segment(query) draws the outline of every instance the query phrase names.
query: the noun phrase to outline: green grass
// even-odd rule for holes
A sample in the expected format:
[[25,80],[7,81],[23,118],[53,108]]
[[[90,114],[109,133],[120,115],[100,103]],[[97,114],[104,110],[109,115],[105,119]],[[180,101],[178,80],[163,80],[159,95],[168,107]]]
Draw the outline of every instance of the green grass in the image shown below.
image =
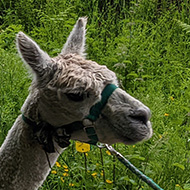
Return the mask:
[[[130,1],[118,0],[113,3],[109,0],[103,1],[59,1],[55,0],[49,1],[42,1],[38,4],[32,4],[27,1],[20,0],[16,2],[10,1],[2,1],[0,23],[0,139],[1,145],[9,129],[20,112],[21,107],[28,93],[28,88],[31,81],[15,49],[14,39],[17,32],[23,30],[33,37],[50,55],[55,56],[61,49],[73,25],[79,16],[88,15],[87,46],[88,58],[92,59],[101,64],[105,64],[116,73],[126,91],[144,103],[151,109],[152,115],[151,121],[153,126],[154,134],[150,140],[133,146],[127,146],[120,144],[116,145],[116,149],[120,152],[138,168],[160,185],[164,190],[190,190],[190,184],[189,174],[190,144],[190,50],[190,41],[189,28],[190,22],[188,1],[172,3],[174,1],[164,1],[160,4],[154,0]],[[111,156],[107,154],[106,150],[102,150],[103,158],[103,166],[99,148],[93,147],[86,157],[87,161],[87,172],[85,165],[85,155],[76,151],[74,141],[58,160],[62,167],[54,166],[52,170],[56,172],[50,174],[40,190],[67,189],[109,189],[128,190],[152,189]],[[104,182],[102,174],[103,168],[105,172],[105,179],[112,181],[113,183]],[[21,13],[19,8],[23,3],[27,5]],[[68,171],[62,166],[68,164]]]
[[1,145],[3,141],[6,136],[8,131],[12,125],[14,121],[20,113],[20,109],[28,93],[28,89],[30,81],[27,77],[23,64],[17,54],[13,52],[8,52],[1,49],[0,50],[1,59],[0,66],[0,143]]

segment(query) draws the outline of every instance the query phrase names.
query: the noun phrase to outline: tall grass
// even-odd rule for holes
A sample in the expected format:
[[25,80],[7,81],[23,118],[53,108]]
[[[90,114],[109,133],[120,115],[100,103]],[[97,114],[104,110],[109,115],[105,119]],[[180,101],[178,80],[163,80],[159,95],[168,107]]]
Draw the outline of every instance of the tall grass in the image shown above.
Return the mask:
[[[143,0],[129,1],[119,0],[115,1],[107,0],[103,1],[95,0],[60,1],[56,0],[47,1],[43,0],[36,2],[32,0],[20,0],[18,1],[1,1],[0,12],[0,59],[0,144],[2,143],[8,131],[12,125],[28,93],[30,80],[16,52],[14,43],[15,35],[19,30],[23,30],[35,39],[50,55],[55,56],[61,49],[73,25],[79,16],[88,15],[87,46],[88,58],[92,59],[101,64],[105,64],[111,69],[115,71],[125,90],[135,97],[139,99],[151,109],[154,134],[150,140],[133,146],[116,145],[116,148],[136,166],[160,185],[163,189],[174,190],[190,189],[189,171],[190,147],[190,58],[190,37],[187,29],[190,24],[189,11],[190,4],[188,0],[182,1],[170,1]],[[41,190],[64,189],[150,189],[150,188],[103,150],[103,166],[101,160],[101,154],[99,149],[94,147],[85,155],[76,151],[74,141],[71,146],[64,152],[48,177]],[[103,178],[102,170],[105,170],[105,182]],[[85,165],[85,156],[87,160],[87,172]]]

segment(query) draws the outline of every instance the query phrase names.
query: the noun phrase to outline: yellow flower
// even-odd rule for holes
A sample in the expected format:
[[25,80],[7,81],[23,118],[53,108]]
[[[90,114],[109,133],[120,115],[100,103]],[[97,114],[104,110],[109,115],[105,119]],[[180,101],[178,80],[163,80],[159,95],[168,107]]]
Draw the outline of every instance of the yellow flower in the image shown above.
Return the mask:
[[59,162],[56,162],[56,166],[58,167],[62,167],[61,166]]
[[63,183],[64,183],[64,180],[62,176],[61,178],[60,178]]
[[63,168],[67,169],[69,167],[67,165],[63,165]]
[[91,174],[94,178],[95,177],[97,176],[97,172],[95,172]]
[[159,134],[159,138],[161,139],[162,137],[163,136]]
[[110,151],[107,150],[106,153],[109,155],[111,155]]
[[178,184],[174,185],[177,187],[180,187],[180,185]]
[[63,173],[63,177],[64,175],[65,177],[70,175],[67,173]]
[[171,96],[170,98],[173,102],[174,101],[174,97]]
[[135,145],[131,146],[134,148],[135,148]]
[[57,174],[57,171],[53,170],[50,172],[53,174]]
[[71,183],[70,182],[69,186],[72,187],[75,185]]
[[90,144],[85,143],[77,141],[76,140],[75,146],[76,144],[76,150],[79,152],[86,153],[84,152],[89,152],[90,150]]
[[67,168],[65,168],[64,171],[67,172],[70,170]]
[[170,115],[167,113],[165,113],[164,116],[168,117]]
[[101,164],[97,163],[96,162],[96,166],[99,166]]
[[104,171],[102,170],[100,174],[102,177],[104,175]]
[[108,179],[106,179],[106,183],[111,184],[114,182]]

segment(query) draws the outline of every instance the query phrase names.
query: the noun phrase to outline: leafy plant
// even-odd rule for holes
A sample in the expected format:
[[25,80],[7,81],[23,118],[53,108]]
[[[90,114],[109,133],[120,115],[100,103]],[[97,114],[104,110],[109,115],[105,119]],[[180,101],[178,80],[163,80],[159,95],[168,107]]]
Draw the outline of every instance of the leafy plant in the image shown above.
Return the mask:
[[15,45],[14,43],[16,35],[21,29],[22,31],[22,25],[16,25],[12,24],[4,30],[1,30],[0,37],[0,48],[5,49],[3,50],[8,50],[13,49],[14,44]]

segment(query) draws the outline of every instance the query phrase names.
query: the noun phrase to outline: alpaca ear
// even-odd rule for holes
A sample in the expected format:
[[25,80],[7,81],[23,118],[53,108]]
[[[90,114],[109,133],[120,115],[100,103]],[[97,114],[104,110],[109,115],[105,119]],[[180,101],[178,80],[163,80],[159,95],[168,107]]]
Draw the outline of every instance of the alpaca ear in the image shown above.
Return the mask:
[[87,17],[82,17],[78,19],[76,23],[67,40],[62,50],[61,54],[64,55],[70,53],[75,53],[84,57],[85,57],[85,39],[86,29],[85,29],[87,21]]
[[25,62],[30,66],[36,75],[40,77],[41,76],[43,75],[47,67],[48,63],[52,62],[51,61],[51,59],[47,53],[46,53],[42,50],[40,48],[36,43],[22,32],[19,32],[17,35],[16,42],[18,50],[20,54],[24,61]]

